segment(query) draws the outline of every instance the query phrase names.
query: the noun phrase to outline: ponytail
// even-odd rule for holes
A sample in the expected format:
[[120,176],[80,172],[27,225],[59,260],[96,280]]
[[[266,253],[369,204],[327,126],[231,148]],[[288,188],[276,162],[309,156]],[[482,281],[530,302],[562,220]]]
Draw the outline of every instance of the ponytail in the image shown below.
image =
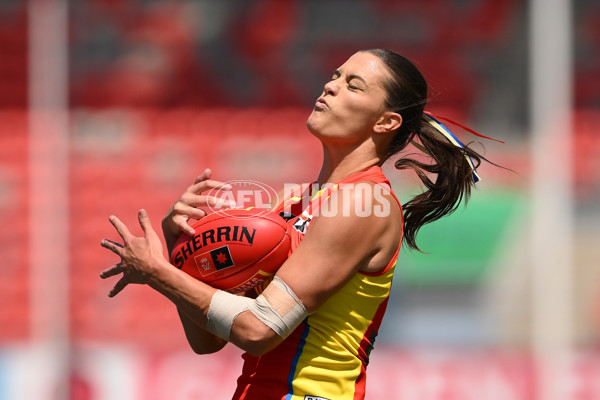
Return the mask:
[[[482,157],[467,146],[461,147],[452,143],[437,129],[428,120],[425,114],[414,134],[413,144],[422,150],[432,158],[433,163],[427,163],[408,158],[402,158],[395,162],[395,168],[400,170],[412,168],[420,179],[426,190],[403,205],[404,213],[404,241],[410,247],[416,250],[420,250],[416,243],[417,232],[423,226],[455,211],[463,199],[467,202],[477,178],[475,170],[480,164]],[[427,174],[436,174],[434,182]]]
[[[408,158],[402,158],[394,163],[397,169],[410,169],[414,170],[427,190],[403,205],[404,213],[404,241],[411,248],[420,251],[416,243],[417,232],[423,226],[455,211],[463,199],[467,202],[473,186],[479,179],[476,170],[482,160],[489,161],[479,154],[461,143],[437,118],[442,119],[459,126],[476,135],[492,140],[448,119],[435,116],[424,110],[427,103],[427,84],[422,74],[411,61],[393,51],[385,49],[369,49],[363,50],[380,58],[390,71],[390,78],[383,83],[386,94],[385,104],[387,109],[402,115],[402,124],[394,134],[386,150],[385,160],[402,151],[411,143],[431,157],[433,161],[431,164]],[[435,180],[430,179],[428,174],[435,174]]]

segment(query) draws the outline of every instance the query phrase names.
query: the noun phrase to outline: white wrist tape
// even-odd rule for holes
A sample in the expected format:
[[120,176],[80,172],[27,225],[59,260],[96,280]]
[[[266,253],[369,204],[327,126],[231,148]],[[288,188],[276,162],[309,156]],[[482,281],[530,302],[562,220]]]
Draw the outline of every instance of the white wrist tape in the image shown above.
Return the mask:
[[300,299],[294,293],[288,285],[278,277],[274,277],[273,281],[266,288],[255,300],[240,296],[234,295],[218,290],[211,300],[207,316],[208,320],[207,330],[224,339],[229,340],[232,324],[239,314],[245,311],[251,311],[253,315],[284,339],[301,323],[308,314]]

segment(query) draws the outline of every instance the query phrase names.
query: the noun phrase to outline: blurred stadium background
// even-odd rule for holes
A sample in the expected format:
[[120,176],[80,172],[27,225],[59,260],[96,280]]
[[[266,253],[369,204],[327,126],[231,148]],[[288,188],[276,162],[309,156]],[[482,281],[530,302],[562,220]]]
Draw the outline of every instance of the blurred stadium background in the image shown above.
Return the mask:
[[[358,48],[389,47],[415,61],[431,85],[430,109],[507,143],[484,142],[488,158],[516,173],[483,164],[482,179],[468,207],[424,229],[420,237],[425,254],[404,251],[401,255],[391,301],[369,368],[368,399],[483,400],[600,399],[600,135],[600,3],[595,0],[363,0],[259,0],[79,0],[1,0],[0,13],[0,399],[215,399],[230,399],[241,363],[240,352],[231,346],[216,355],[197,356],[188,348],[173,305],[146,287],[131,287],[112,301],[106,297],[112,283],[100,280],[97,274],[116,260],[98,245],[102,237],[115,235],[106,217],[114,213],[134,227],[137,209],[147,208],[156,226],[170,205],[203,168],[210,167],[216,180],[253,179],[279,188],[285,182],[310,182],[319,169],[320,147],[305,129],[305,120],[330,73]],[[413,176],[404,177],[387,168],[397,192],[404,200],[419,189]]]

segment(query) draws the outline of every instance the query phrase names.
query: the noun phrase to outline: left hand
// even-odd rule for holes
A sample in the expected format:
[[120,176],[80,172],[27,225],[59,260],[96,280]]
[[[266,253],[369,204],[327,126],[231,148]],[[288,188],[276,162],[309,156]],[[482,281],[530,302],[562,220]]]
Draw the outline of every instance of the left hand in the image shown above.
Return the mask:
[[109,293],[109,297],[113,297],[125,288],[129,283],[140,284],[145,284],[149,283],[157,268],[166,261],[163,254],[163,246],[158,236],[152,227],[149,217],[145,210],[140,210],[138,214],[139,223],[144,233],[144,237],[137,237],[132,234],[123,222],[121,222],[115,215],[108,218],[123,240],[123,245],[107,239],[102,240],[101,245],[118,255],[122,259],[119,263],[103,271],[99,276],[103,279],[122,273],[123,275]]

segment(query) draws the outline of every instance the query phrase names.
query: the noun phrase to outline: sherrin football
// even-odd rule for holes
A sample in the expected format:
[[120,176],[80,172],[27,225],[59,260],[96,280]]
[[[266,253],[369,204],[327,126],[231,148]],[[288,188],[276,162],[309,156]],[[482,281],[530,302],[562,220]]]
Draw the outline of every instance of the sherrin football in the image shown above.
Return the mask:
[[283,218],[268,210],[257,208],[230,209],[211,214],[201,219],[192,225],[196,233],[193,237],[183,234],[175,244],[170,258],[171,264],[199,280],[213,287],[233,293],[238,293],[251,289],[273,276],[278,269],[288,257],[291,243],[288,226]]

